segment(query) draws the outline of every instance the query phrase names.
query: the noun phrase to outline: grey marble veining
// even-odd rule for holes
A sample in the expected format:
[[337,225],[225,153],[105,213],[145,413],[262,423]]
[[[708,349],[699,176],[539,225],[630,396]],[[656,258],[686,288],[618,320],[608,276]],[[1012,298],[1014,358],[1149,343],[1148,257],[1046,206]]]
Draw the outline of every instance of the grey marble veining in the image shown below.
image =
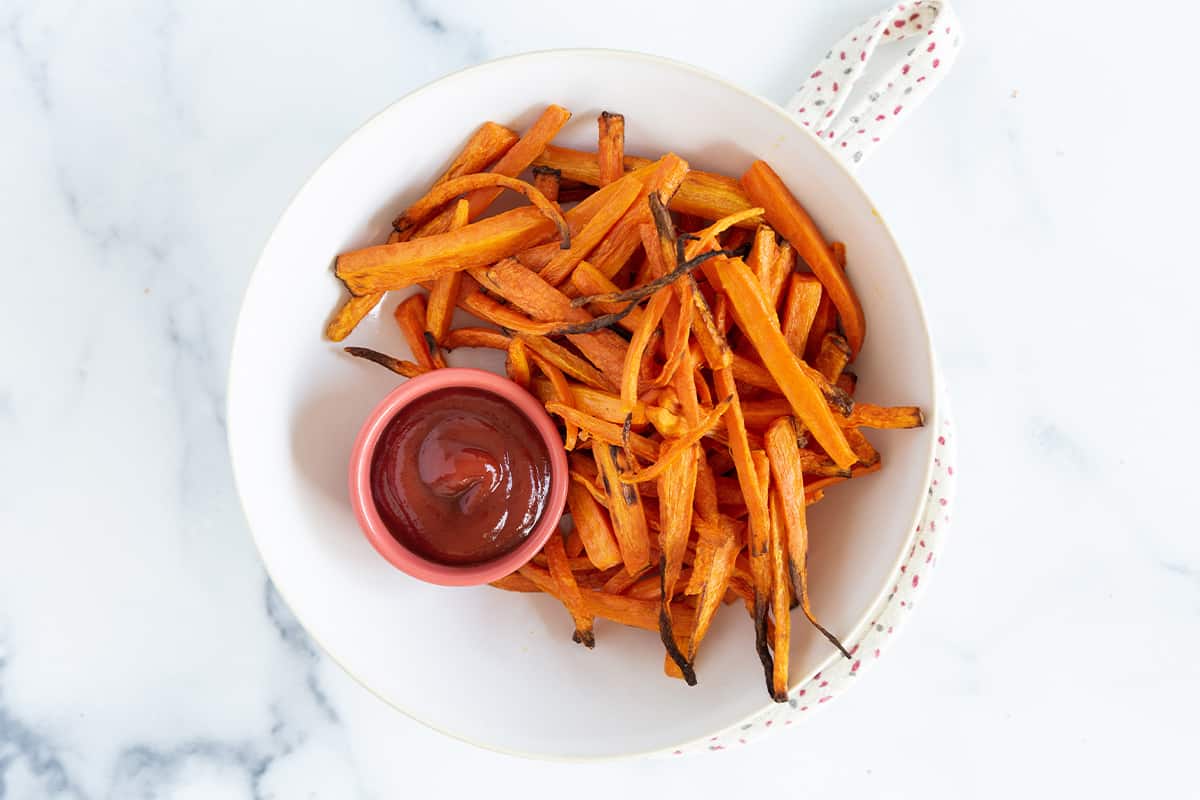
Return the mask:
[[[697,784],[722,797],[762,791],[857,797],[1127,796],[1132,792],[1189,795],[1200,700],[1200,542],[1191,455],[1200,443],[1189,421],[1199,332],[1192,190],[1200,156],[1185,140],[1195,115],[1185,101],[1188,49],[1156,45],[1152,69],[1139,69],[1114,44],[1138,36],[1117,4],[1098,4],[1086,20],[1059,4],[958,2],[970,38],[954,74],[863,170],[862,179],[901,243],[921,285],[960,428],[961,487],[951,540],[920,611],[880,669],[811,723],[709,758],[587,766],[537,765],[473,749],[412,723],[360,688],[314,646],[265,577],[240,512],[225,447],[224,380],[241,291],[275,219],[307,175],[350,131],[389,102],[440,75],[493,57],[558,46],[628,47],[689,61],[782,100],[832,40],[881,3],[708,2],[575,4],[358,0],[319,8],[231,1],[8,2],[0,4],[0,236],[6,260],[0,331],[0,799],[431,797],[452,780],[470,794],[544,796],[567,784],[580,800],[633,784],[654,795]],[[1196,9],[1165,2],[1154,17],[1178,31],[1196,28]]]

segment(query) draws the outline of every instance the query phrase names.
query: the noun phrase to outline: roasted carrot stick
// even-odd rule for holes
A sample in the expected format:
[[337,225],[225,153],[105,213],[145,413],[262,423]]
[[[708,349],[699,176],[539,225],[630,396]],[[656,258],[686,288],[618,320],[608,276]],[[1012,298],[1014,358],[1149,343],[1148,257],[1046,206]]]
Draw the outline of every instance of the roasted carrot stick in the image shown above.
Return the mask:
[[615,188],[612,198],[586,223],[577,235],[573,237],[571,247],[560,251],[538,272],[545,280],[554,285],[559,285],[565,280],[582,260],[586,258],[623,216],[642,192],[642,183],[636,176],[630,175],[617,182],[621,185]]
[[793,411],[835,462],[844,469],[852,466],[857,460],[828,406],[820,388],[789,348],[752,274],[740,259],[720,259],[713,273],[719,281],[719,287],[728,299],[739,328],[754,344],[768,370],[792,405]]
[[400,303],[395,310],[394,317],[417,363],[425,369],[445,368],[446,364],[444,358],[426,331],[426,308],[424,295],[418,293],[410,296]]
[[532,169],[533,184],[550,202],[558,202],[561,188],[561,172],[555,168],[539,166]]
[[605,569],[622,563],[620,553],[608,515],[584,486],[576,481],[571,481],[568,490],[568,507],[589,559],[597,569]]
[[805,273],[796,273],[791,276],[785,301],[782,323],[784,336],[792,352],[798,357],[803,358],[808,340],[821,300],[823,290],[820,283],[815,276]]
[[605,186],[621,178],[624,173],[624,127],[625,120],[623,115],[603,111],[598,119],[599,136],[598,141],[598,155],[599,185]]
[[811,218],[771,167],[762,160],[755,162],[741,178],[741,184],[754,204],[764,208],[767,221],[788,240],[818,278],[838,311],[852,354],[856,355],[861,349],[866,330],[863,309],[845,273],[835,262],[828,245]]
[[[441,344],[449,333],[450,325],[461,287],[462,273],[457,271],[445,274],[436,279],[427,304],[426,321],[427,329],[437,343]],[[453,231],[465,226],[468,221],[468,205],[465,198],[459,200],[455,206],[449,229]]]

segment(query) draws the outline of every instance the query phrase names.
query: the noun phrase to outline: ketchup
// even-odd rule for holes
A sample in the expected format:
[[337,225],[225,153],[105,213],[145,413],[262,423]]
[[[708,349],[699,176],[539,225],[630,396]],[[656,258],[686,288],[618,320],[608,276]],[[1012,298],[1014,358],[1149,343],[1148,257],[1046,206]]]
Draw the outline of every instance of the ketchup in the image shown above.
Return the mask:
[[407,548],[432,561],[453,565],[481,563],[506,554],[520,545],[536,526],[546,506],[550,489],[551,463],[546,444],[533,425],[509,400],[479,389],[447,388],[422,396],[403,408],[384,430],[377,444],[371,467],[371,488],[377,511],[392,535]]

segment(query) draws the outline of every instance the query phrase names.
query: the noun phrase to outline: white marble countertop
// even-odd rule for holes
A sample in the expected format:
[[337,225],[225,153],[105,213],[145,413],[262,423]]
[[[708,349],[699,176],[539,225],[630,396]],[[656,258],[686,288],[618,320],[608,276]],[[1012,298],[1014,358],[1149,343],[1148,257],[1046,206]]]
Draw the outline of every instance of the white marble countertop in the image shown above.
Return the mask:
[[861,172],[919,275],[957,413],[962,481],[953,537],[921,612],[870,679],[811,721],[744,748],[684,759],[577,766],[536,764],[479,751],[431,732],[386,708],[316,651],[267,582],[235,498],[224,439],[224,378],[238,300],[261,245],[288,198],[339,140],[388,102],[439,75],[496,56],[560,45],[640,49],[698,64],[782,101],[832,40],[881,5],[875,0],[835,3],[739,2],[649,3],[344,2],[319,10],[261,3],[133,0],[105,3],[11,0],[0,5],[0,233],[7,262],[0,324],[0,798],[425,797],[452,783],[481,795],[662,796],[689,784],[723,797],[776,789],[779,796],[924,797],[1194,795],[1200,686],[1200,531],[1194,481],[1197,320],[1194,112],[1183,78],[1192,59],[1184,35],[1200,22],[1194,5],[1158,3],[1153,20],[1134,19],[1129,4],[1094,3],[1084,15],[1039,2],[959,3],[968,41],[953,76]]

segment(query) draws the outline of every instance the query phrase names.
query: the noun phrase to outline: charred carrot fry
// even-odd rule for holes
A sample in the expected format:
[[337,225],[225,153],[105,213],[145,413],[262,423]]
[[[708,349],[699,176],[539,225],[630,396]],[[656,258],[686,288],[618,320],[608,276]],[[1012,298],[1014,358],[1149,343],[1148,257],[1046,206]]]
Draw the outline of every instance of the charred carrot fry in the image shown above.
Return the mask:
[[772,580],[772,616],[775,624],[772,645],[773,658],[772,697],[777,702],[786,702],[788,694],[788,678],[790,642],[790,594],[786,571],[786,537],[783,518],[783,502],[779,488],[773,485],[770,491],[771,538],[770,545],[770,556]]
[[848,395],[853,397],[857,384],[857,374],[848,370],[844,370],[836,382],[836,386]]
[[558,202],[561,188],[561,171],[550,167],[538,166],[532,169],[533,184],[550,202]]
[[568,507],[589,559],[597,569],[605,569],[622,563],[619,548],[607,513],[596,501],[591,493],[583,485],[573,480],[568,488]]
[[[600,273],[588,261],[581,261],[571,274],[569,287],[572,293],[581,296],[615,293],[620,289],[608,278]],[[624,309],[625,303],[596,301],[589,304],[588,308],[601,314],[614,313]],[[636,330],[641,320],[642,310],[639,306],[617,323],[630,332]]]
[[[648,203],[635,201],[610,231],[608,235],[596,248],[589,260],[595,268],[608,277],[616,276],[640,245],[639,225],[653,222]],[[653,175],[646,185],[646,194],[655,193],[665,202],[672,196],[688,172],[688,163],[672,153],[661,159]]]
[[620,447],[627,442],[637,457],[648,460],[654,460],[658,454],[658,445],[653,441],[643,436],[631,433],[625,435],[620,425],[603,420],[561,403],[549,402],[544,405],[548,412],[576,425],[594,439],[606,444]]
[[614,529],[626,568],[632,575],[649,566],[649,535],[645,511],[636,485],[623,483],[619,479],[624,463],[624,454],[616,444],[593,446],[593,454],[604,485]]
[[528,390],[531,380],[531,372],[528,351],[524,340],[520,338],[512,338],[509,343],[505,367],[510,380]]
[[544,548],[550,575],[557,586],[560,598],[574,621],[575,629],[573,640],[589,648],[594,648],[595,644],[593,628],[594,616],[588,609],[571,568],[565,549],[563,536],[557,531],[552,533]]
[[[783,522],[786,529],[788,564],[792,592],[809,622],[849,659],[849,654],[838,639],[818,622],[811,608],[808,591],[807,568],[808,530],[804,505],[793,501],[783,505]],[[805,496],[806,492],[795,433],[789,420],[783,419],[774,422],[765,437],[770,467],[781,495],[790,499]],[[808,492],[814,491],[819,487],[809,486]]]
[[829,382],[836,382],[850,359],[850,349],[845,339],[836,333],[830,331],[823,339],[815,361],[813,367],[825,377]]
[[418,293],[410,296],[400,303],[395,310],[395,319],[414,357],[419,365],[428,370],[445,367],[446,363],[436,344],[426,330],[426,308],[424,295]]
[[[466,175],[438,184],[393,222],[396,232],[402,237],[411,230],[416,229],[441,207],[454,198],[468,192],[485,190],[498,192],[503,189],[509,189],[524,196],[549,219],[553,220],[565,247],[569,246],[570,232],[568,225],[557,206],[546,198],[533,185],[515,178],[492,172]],[[453,217],[458,213],[456,208],[451,210],[445,224],[447,230],[454,230]],[[470,201],[468,196],[466,218],[470,219]]]
[[[665,514],[660,511],[660,528],[659,532],[661,608],[659,622],[660,635],[668,655],[675,663],[690,686],[696,683],[695,673],[690,662],[679,646],[674,631],[671,603],[680,574],[692,524],[693,503],[700,450],[694,443],[687,446],[682,454],[670,457],[669,462],[658,478],[658,494],[671,510]],[[658,464],[667,459],[667,452],[673,445],[664,444]]]
[[[570,118],[570,112],[558,105],[550,105],[519,141],[510,148],[491,169],[492,173],[509,177],[515,177],[528,168]],[[493,188],[482,188],[474,191],[467,197],[470,207],[470,219],[477,220],[495,200],[499,196],[500,190]]]
[[353,356],[376,363],[405,378],[412,378],[425,373],[430,370],[415,363],[398,359],[368,348],[356,347],[345,347],[344,351]]
[[528,347],[565,374],[593,389],[604,390],[611,385],[602,373],[584,359],[548,338],[541,336],[526,336],[522,334]]
[[694,428],[683,433],[666,447],[662,449],[654,463],[635,472],[625,472],[620,477],[621,481],[627,483],[640,483],[657,479],[673,466],[675,461],[682,457],[712,429],[731,406],[734,398],[728,397],[710,411]]
[[821,282],[838,312],[853,356],[861,350],[865,334],[865,318],[861,304],[843,270],[838,267],[827,244],[811,218],[769,165],[760,160],[755,162],[741,178],[741,183],[747,194],[755,204],[764,208],[767,221],[787,239]]

